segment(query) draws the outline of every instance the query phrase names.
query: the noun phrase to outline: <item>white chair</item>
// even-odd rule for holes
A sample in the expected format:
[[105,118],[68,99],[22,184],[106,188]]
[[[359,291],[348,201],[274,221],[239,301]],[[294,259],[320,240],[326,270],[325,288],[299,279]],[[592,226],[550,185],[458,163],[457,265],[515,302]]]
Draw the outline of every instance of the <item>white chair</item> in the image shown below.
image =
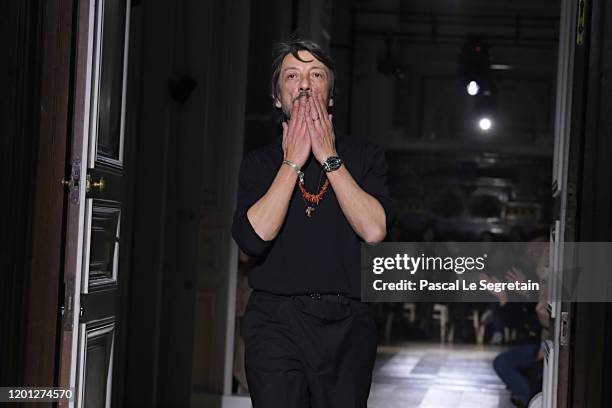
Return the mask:
[[542,392],[540,392],[533,397],[532,397],[530,401],[529,400],[528,408],[542,408],[543,406],[543,396]]
[[485,326],[481,323],[479,313],[477,309],[473,309],[471,315],[468,316],[468,320],[471,320],[473,325],[476,340],[478,345],[482,345],[484,342]]
[[440,327],[440,342],[445,344],[447,331],[448,321],[448,306],[440,304],[434,304],[432,318],[439,321]]
[[402,313],[404,317],[408,319],[409,323],[413,324],[415,322],[416,318],[416,305],[413,303],[404,303],[402,307],[403,309]]

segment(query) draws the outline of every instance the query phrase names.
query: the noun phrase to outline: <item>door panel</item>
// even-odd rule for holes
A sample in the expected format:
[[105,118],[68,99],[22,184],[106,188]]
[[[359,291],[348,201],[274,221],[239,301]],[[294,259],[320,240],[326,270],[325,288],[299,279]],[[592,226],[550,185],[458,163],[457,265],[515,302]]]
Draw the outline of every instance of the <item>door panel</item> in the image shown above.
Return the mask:
[[103,24],[103,31],[104,37],[102,54],[103,58],[100,68],[101,75],[98,111],[99,118],[97,136],[97,159],[102,160],[106,159],[117,162],[122,163],[123,159],[123,98],[116,98],[123,93],[123,58],[125,54],[125,39],[123,33],[125,33],[126,18],[125,14],[126,6],[125,0],[105,1],[105,4]]
[[[79,407],[110,407],[111,397],[113,349],[116,342],[116,328],[119,294],[119,276],[127,271],[120,270],[119,258],[122,242],[120,238],[121,224],[124,219],[125,183],[123,156],[128,32],[129,28],[129,0],[87,0],[79,2],[77,37],[78,51],[81,57],[76,59],[75,76],[75,101],[74,130],[71,157],[78,179],[72,179],[71,204],[66,240],[68,248],[65,275],[67,309],[71,312],[65,321],[61,347],[62,371],[62,384],[75,387],[75,400],[71,405]],[[68,364],[71,373],[68,378]]]
[[115,328],[115,324],[111,322],[106,324],[96,325],[83,324],[81,329],[82,337],[80,343],[82,346],[82,355],[81,359],[84,363],[82,367],[80,378],[84,379],[84,386],[77,387],[81,393],[78,398],[85,403],[82,405],[86,407],[102,408],[108,406],[107,401],[110,401],[111,388],[107,385],[111,382],[112,374],[112,362]]
[[121,220],[122,210],[120,201],[116,201],[96,199],[88,199],[86,205],[86,217],[85,222],[87,234],[85,246],[84,271],[82,293],[88,293],[99,288],[116,287],[119,273],[119,266],[118,262],[119,256]]
[[119,239],[121,212],[119,207],[108,206],[104,204],[93,201],[88,217],[90,218],[90,247],[88,265],[88,273],[85,277],[85,286],[89,292],[94,287],[113,285],[117,285],[118,265]]
[[112,376],[112,346],[115,341],[115,325],[117,314],[119,264],[120,236],[124,191],[123,155],[124,132],[125,88],[124,78],[127,65],[125,61],[129,10],[126,0],[95,0],[95,25],[93,47],[94,55],[90,128],[88,168],[85,186],[86,194],[84,259],[81,290],[82,294],[80,328],[78,389],[80,397],[77,406],[110,407]]
[[96,35],[94,69],[92,111],[91,148],[89,166],[94,168],[93,163],[104,163],[114,167],[123,168],[123,139],[125,95],[124,73],[127,41],[126,30],[128,25],[127,6],[127,0],[97,0],[96,9]]

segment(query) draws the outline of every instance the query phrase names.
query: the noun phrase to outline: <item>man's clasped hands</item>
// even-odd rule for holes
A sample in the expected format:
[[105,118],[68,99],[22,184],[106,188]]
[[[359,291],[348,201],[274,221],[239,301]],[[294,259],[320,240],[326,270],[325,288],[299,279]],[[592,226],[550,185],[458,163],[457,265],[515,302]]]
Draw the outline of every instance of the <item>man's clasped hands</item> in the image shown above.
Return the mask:
[[285,154],[285,159],[291,161],[301,168],[309,157],[311,150],[319,163],[323,163],[329,156],[337,156],[335,145],[335,136],[332,121],[332,115],[328,114],[323,94],[302,92],[293,100],[290,117],[287,122],[282,122],[283,132],[283,150]]

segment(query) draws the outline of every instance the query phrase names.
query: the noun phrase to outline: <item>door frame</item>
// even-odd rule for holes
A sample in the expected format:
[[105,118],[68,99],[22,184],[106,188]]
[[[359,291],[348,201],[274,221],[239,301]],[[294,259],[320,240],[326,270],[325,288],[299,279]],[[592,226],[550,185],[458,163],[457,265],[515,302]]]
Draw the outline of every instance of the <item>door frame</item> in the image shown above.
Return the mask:
[[89,24],[95,11],[95,0],[81,0],[75,10],[76,14],[74,32],[75,49],[74,66],[73,95],[70,149],[73,157],[78,157],[80,161],[67,162],[67,167],[71,170],[66,179],[72,177],[78,184],[77,188],[69,192],[67,200],[65,236],[75,238],[66,240],[63,281],[65,289],[63,303],[64,310],[59,355],[60,360],[59,373],[59,384],[65,387],[75,387],[77,379],[77,357],[75,353],[79,339],[78,338],[80,310],[81,276],[84,228],[82,221],[85,215],[85,199],[84,177],[87,173],[87,138],[89,127],[92,60],[93,27]]
[[[559,159],[555,166],[553,181],[558,179],[555,207],[558,213],[557,236],[560,241],[556,258],[559,269],[563,269],[564,256],[562,242],[612,241],[612,164],[609,159],[612,153],[612,85],[609,79],[612,56],[609,45],[612,41],[612,30],[604,23],[612,18],[612,7],[606,7],[605,0],[563,0],[559,65],[565,64],[567,71],[558,77],[559,89],[566,89],[558,94],[557,106],[564,104],[565,115],[557,115],[558,134],[555,157]],[[605,365],[612,355],[608,345],[612,339],[612,305],[608,303],[585,303],[553,302],[555,336],[550,341],[554,363],[553,378],[548,381],[552,394],[545,395],[545,407],[557,407],[609,406],[612,391],[609,386],[611,375]],[[578,9],[584,7],[583,37],[581,42],[577,37],[579,21]],[[560,333],[563,324],[568,334],[565,345],[559,345]],[[564,323],[559,320],[562,313],[569,317]],[[547,385],[545,372],[545,390]]]
[[569,151],[572,140],[570,128],[575,124],[573,112],[576,93],[574,85],[576,50],[576,0],[562,0],[560,6],[558,62],[557,73],[557,88],[555,104],[554,153],[552,176],[552,196],[553,212],[550,242],[550,273],[557,277],[550,280],[554,283],[549,287],[548,300],[551,317],[549,338],[545,343],[544,376],[543,381],[543,407],[561,407],[566,398],[568,382],[568,369],[567,364],[568,348],[559,344],[560,329],[559,318],[562,312],[566,312],[567,306],[557,300],[556,294],[560,289],[553,284],[559,282],[561,272],[563,268],[563,245],[566,240],[573,240],[567,236],[567,223],[568,199],[571,203],[571,196],[568,192],[571,176],[569,166]]
[[[612,17],[612,6],[604,0],[586,0],[584,44],[576,46],[574,98],[570,151],[570,165],[571,183],[575,187],[573,208],[569,215],[574,228],[567,235],[578,241],[612,242],[612,164],[610,160],[612,152],[612,89],[610,68],[612,61],[612,31],[609,22]],[[607,367],[611,354],[608,346],[612,340],[612,330],[609,325],[612,317],[612,307],[610,303],[582,303],[567,304],[570,315],[570,335],[567,360],[568,372],[568,384],[563,407],[610,406],[611,391],[609,385],[610,371]]]
[[34,76],[28,79],[37,83],[36,96],[30,101],[35,102],[34,111],[35,125],[32,138],[36,151],[30,163],[35,169],[30,196],[32,200],[30,250],[25,272],[27,276],[24,290],[25,296],[23,317],[25,321],[22,383],[27,384],[58,385],[57,370],[59,364],[57,350],[59,339],[63,287],[61,283],[64,241],[65,191],[61,181],[65,175],[65,162],[71,122],[73,37],[73,2],[50,1],[39,4],[32,2],[25,7],[30,9],[39,7],[34,13],[38,15],[38,24],[27,28],[37,36],[36,45],[40,60],[24,61],[24,64],[35,63]]

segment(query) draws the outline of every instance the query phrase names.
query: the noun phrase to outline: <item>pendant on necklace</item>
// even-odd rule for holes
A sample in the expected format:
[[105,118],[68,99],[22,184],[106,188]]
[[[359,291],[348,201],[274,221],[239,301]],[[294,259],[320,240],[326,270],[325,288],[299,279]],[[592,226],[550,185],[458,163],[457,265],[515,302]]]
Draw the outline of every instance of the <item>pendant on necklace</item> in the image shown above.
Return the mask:
[[306,209],[306,214],[308,218],[311,218],[312,217],[312,213],[315,209],[314,207],[308,206]]

